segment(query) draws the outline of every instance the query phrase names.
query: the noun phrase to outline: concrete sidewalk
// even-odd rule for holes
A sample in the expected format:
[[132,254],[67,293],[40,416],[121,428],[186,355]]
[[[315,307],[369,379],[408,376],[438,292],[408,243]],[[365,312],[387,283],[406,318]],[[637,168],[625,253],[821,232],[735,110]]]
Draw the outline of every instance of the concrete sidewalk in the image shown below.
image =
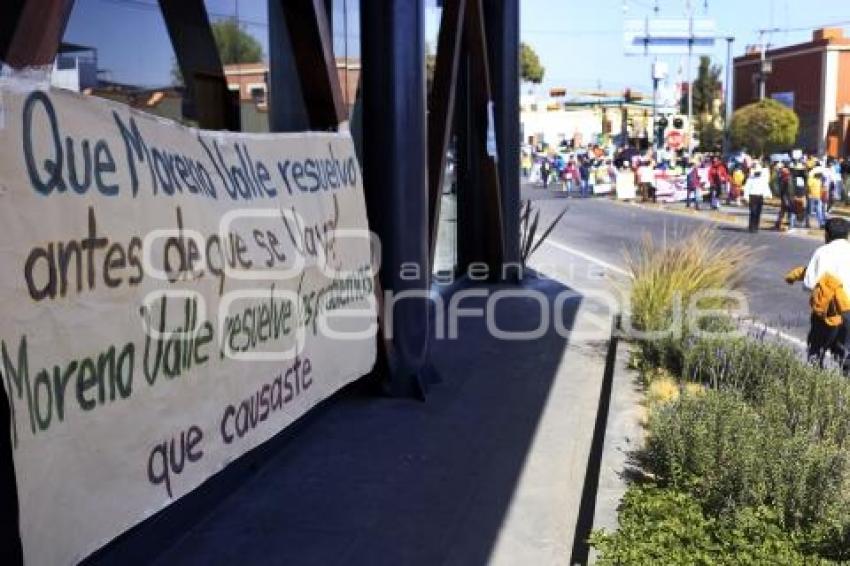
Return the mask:
[[[481,318],[460,319],[460,341],[436,341],[433,348],[433,361],[443,381],[432,386],[426,402],[376,397],[357,386],[341,392],[266,450],[228,489],[193,495],[157,519],[162,527],[137,529],[96,556],[92,564],[314,564],[423,565],[446,564],[568,564],[594,425],[610,327],[610,312],[573,291],[557,316],[575,333],[563,338],[551,327],[539,340],[501,341],[486,333]],[[534,299],[501,299],[494,316],[502,331],[534,329],[541,315]],[[557,294],[570,291],[556,280],[529,280],[527,287],[544,294],[551,310]],[[483,307],[480,299],[463,299],[465,308]],[[579,329],[594,335],[575,336]],[[212,499],[202,506],[196,499]]]

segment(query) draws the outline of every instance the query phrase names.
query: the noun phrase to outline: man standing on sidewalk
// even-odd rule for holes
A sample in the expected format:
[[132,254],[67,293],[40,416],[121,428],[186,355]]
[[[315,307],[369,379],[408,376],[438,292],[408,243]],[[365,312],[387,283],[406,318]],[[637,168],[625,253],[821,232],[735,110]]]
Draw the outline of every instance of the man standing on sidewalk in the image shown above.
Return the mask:
[[772,195],[769,185],[768,173],[762,167],[760,162],[757,161],[753,166],[751,173],[744,186],[744,198],[748,201],[750,214],[749,219],[749,232],[754,233],[759,230],[760,222],[764,200]]

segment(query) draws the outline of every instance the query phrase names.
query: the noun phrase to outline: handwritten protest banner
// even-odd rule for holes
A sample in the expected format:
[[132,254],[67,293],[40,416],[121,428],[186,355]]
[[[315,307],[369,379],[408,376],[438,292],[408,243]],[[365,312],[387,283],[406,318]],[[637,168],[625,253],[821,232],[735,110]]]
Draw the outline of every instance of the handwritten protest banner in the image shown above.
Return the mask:
[[130,110],[126,106],[64,92],[32,90],[8,81],[0,84],[0,103],[5,120],[0,131],[0,224],[5,232],[0,247],[0,305],[3,317],[0,333],[0,381],[10,404],[9,426],[20,507],[20,532],[28,564],[75,563],[141,520],[173,502],[247,451],[264,442],[335,391],[370,370],[375,358],[375,309],[372,284],[372,260],[361,177],[350,136],[344,133],[240,134],[200,131]]

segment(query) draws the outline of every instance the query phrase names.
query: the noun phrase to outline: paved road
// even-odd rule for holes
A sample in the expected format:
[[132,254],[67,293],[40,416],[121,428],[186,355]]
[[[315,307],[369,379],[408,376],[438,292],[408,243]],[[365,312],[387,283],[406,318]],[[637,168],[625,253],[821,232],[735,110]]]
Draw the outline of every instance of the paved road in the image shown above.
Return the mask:
[[807,295],[799,284],[792,287],[783,282],[783,276],[787,270],[796,265],[805,264],[820,242],[816,239],[768,231],[750,235],[743,227],[745,220],[743,214],[738,227],[699,216],[693,217],[600,198],[584,199],[566,199],[551,194],[540,188],[525,185],[522,198],[532,198],[541,210],[541,224],[547,225],[543,220],[554,217],[565,205],[569,204],[570,210],[549,238],[555,243],[620,269],[625,269],[624,250],[640,243],[642,237],[648,233],[657,241],[664,237],[673,238],[708,224],[714,227],[723,242],[741,242],[757,250],[756,262],[749,271],[743,289],[750,302],[750,311],[759,321],[803,340],[808,328],[808,314]]

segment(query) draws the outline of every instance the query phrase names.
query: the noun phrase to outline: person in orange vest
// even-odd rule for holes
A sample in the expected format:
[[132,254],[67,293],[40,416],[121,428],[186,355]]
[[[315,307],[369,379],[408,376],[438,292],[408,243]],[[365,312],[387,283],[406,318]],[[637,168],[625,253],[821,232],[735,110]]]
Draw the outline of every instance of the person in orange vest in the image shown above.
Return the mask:
[[842,218],[830,218],[825,225],[825,244],[817,249],[806,267],[797,267],[787,273],[785,279],[789,285],[802,280],[804,288],[810,291],[811,325],[807,340],[808,346],[808,357],[811,362],[823,367],[826,353],[830,352],[840,363],[845,373],[850,372],[850,298],[847,293],[850,289],[850,242],[847,238],[850,231],[850,222]]

